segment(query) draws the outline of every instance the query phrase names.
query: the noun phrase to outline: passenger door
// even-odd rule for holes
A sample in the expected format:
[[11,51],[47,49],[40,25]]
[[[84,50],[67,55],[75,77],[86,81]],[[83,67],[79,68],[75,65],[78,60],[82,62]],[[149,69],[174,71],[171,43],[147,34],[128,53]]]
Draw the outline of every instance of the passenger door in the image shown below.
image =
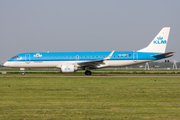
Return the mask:
[[138,61],[138,54],[135,50],[133,53],[133,61],[136,62]]
[[27,53],[25,55],[25,61],[28,65],[30,62],[30,55],[31,54]]

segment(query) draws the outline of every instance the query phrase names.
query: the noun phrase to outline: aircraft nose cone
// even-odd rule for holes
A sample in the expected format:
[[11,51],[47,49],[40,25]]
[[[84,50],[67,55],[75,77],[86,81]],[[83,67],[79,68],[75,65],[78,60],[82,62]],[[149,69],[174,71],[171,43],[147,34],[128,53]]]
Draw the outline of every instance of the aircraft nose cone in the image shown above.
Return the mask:
[[3,66],[8,67],[9,66],[9,62],[5,62],[3,65]]

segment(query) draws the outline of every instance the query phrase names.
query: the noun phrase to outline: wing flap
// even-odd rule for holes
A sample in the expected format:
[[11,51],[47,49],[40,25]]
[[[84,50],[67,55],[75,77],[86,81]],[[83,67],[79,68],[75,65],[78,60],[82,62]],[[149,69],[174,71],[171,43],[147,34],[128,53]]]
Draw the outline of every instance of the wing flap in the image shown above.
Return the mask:
[[83,66],[95,66],[99,64],[102,64],[104,62],[102,61],[109,60],[111,58],[114,52],[114,50],[109,54],[110,55],[105,58],[100,60],[88,61],[78,63],[76,63],[82,67]]

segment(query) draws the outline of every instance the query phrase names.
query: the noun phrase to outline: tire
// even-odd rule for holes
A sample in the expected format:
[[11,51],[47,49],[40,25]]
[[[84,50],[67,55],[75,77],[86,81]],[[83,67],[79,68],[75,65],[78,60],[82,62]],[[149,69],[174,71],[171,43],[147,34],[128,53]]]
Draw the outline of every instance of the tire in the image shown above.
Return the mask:
[[85,75],[91,75],[91,71],[87,70],[86,72],[85,70]]

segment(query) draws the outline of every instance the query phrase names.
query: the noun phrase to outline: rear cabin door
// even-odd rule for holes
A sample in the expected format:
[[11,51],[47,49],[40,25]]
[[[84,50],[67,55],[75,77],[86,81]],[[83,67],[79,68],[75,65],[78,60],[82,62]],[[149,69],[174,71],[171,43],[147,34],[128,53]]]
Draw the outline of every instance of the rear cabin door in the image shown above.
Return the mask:
[[138,54],[135,50],[133,53],[133,61],[136,62],[138,61]]

